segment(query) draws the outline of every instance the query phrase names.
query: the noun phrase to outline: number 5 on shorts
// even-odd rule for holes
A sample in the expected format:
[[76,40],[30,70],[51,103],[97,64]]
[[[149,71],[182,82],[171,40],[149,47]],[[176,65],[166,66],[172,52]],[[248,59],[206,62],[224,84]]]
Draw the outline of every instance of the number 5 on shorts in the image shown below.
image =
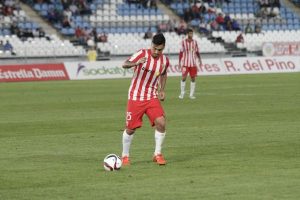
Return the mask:
[[132,118],[132,112],[127,112],[126,117],[126,121],[130,121]]

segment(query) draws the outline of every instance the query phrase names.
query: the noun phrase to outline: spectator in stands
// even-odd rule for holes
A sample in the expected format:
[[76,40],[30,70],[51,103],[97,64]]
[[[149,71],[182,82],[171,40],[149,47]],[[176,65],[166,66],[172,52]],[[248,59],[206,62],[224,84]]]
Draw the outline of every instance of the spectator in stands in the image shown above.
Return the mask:
[[77,26],[75,30],[75,38],[77,39],[78,43],[82,45],[85,44],[85,40],[83,30],[82,31],[81,27]]
[[72,26],[71,27],[71,23],[68,18],[68,17],[65,16],[63,19],[62,23],[62,27],[65,28],[71,28]]
[[17,35],[18,31],[19,33],[19,28],[16,22],[13,22],[10,27],[10,31],[12,35]]
[[217,17],[216,18],[216,22],[217,22],[219,26],[223,28],[224,31],[226,28],[225,19],[224,21],[223,13],[218,13]]
[[187,25],[183,19],[181,19],[178,26],[177,30],[177,34],[179,35],[183,35],[181,34],[185,35],[186,31]]
[[245,34],[249,33],[253,33],[252,27],[251,26],[249,22],[248,22],[246,26],[245,27],[245,32],[244,30]]
[[3,53],[4,51],[4,45],[2,40],[0,40],[0,53]]
[[255,24],[254,32],[259,34],[260,32],[261,34],[261,25],[258,23]]
[[215,0],[216,7],[218,8],[222,8],[223,6],[224,0]]
[[199,25],[199,32],[204,34],[207,35],[211,32],[211,28],[209,23],[207,23],[202,19]]
[[187,23],[191,21],[193,18],[193,17],[192,13],[191,8],[187,8],[185,9],[184,10],[183,17],[184,21],[188,22]]
[[82,0],[77,2],[80,14],[81,15],[88,15],[92,14],[91,10],[87,2],[87,1]]
[[157,4],[157,0],[150,0],[150,8],[157,10],[158,9]]
[[200,16],[203,16],[206,12],[206,6],[205,8],[203,1],[199,6],[199,10]]
[[34,37],[31,29],[26,28],[24,31],[24,37],[27,38],[33,38]]
[[233,29],[232,25],[232,21],[230,20],[226,22],[225,30],[230,31],[234,30]]
[[22,41],[26,40],[24,31],[21,29],[19,29],[17,33],[18,39],[19,37]]
[[208,22],[210,25],[212,31],[219,31],[220,29],[220,27],[216,20],[212,20]]
[[244,43],[244,39],[242,31],[237,37],[235,42],[238,43]]
[[13,47],[9,41],[7,40],[5,44],[4,45],[3,49],[5,50],[3,51],[8,51],[13,55],[15,55],[15,52],[13,51]]
[[90,39],[91,31],[88,27],[84,27],[82,30],[82,35],[84,43],[85,43]]
[[272,7],[270,13],[269,17],[270,16],[271,17],[275,17],[279,16],[280,12],[278,7]]
[[270,14],[267,7],[263,7],[261,8],[260,8],[256,14],[256,17],[265,18],[267,18],[269,15]]
[[259,7],[261,8],[265,7],[269,7],[269,0],[259,0]]
[[98,36],[98,41],[104,43],[108,42],[108,37],[106,33],[105,32],[99,35]]
[[163,22],[159,24],[158,24],[156,28],[157,28],[157,33],[160,33],[168,31],[167,30],[167,24]]
[[78,5],[72,4],[68,6],[70,7],[69,8],[71,11],[73,16],[78,15],[79,15],[79,10],[77,6]]
[[48,21],[52,23],[56,23],[60,22],[63,18],[59,11],[58,10],[52,7],[48,9],[47,13],[47,17]]
[[42,37],[46,37],[46,34],[44,30],[42,29],[44,28],[39,27],[41,28],[38,28],[39,37],[41,38]]
[[150,1],[148,0],[141,0],[141,5],[142,3],[143,8],[148,8],[150,5]]
[[199,19],[200,17],[200,12],[196,2],[195,2],[191,8],[191,11],[192,19]]
[[71,19],[72,15],[72,11],[68,8],[66,9],[64,9],[63,14],[64,18],[67,18],[69,22]]
[[236,31],[240,31],[241,30],[240,26],[237,21],[238,20],[233,19],[232,22],[231,26],[232,24],[232,30]]
[[228,21],[232,21],[232,20],[229,14],[227,12],[224,17],[224,22],[226,25]]
[[[8,5],[4,5],[4,7],[2,11],[4,16],[9,16],[13,15],[13,7]],[[1,3],[2,5],[2,2]]]
[[95,27],[93,28],[92,29],[92,30],[90,34],[90,35],[96,45],[97,41],[98,43],[98,35]]
[[151,32],[151,27],[149,27],[147,31],[145,33],[143,38],[146,39],[151,39],[153,35],[152,30]]
[[64,10],[68,9],[70,4],[69,1],[70,0],[61,0],[62,6],[63,6],[63,10]]
[[35,38],[39,37],[39,31],[37,27],[36,29],[33,29],[32,31],[34,39]]
[[270,5],[272,8],[276,7],[280,9],[281,5],[280,0],[270,0]]
[[176,29],[176,22],[175,24],[176,20],[175,19],[171,20],[170,18],[167,23],[167,30],[168,32],[172,32],[176,31],[177,27]]

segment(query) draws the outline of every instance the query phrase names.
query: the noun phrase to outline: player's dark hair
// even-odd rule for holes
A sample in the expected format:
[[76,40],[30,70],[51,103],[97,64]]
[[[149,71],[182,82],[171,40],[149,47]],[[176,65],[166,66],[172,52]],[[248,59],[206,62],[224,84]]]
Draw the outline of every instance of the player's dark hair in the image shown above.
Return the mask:
[[152,39],[152,43],[156,45],[160,45],[165,44],[166,41],[164,35],[161,33],[159,33],[155,35],[154,36]]
[[186,29],[186,34],[189,34],[187,33],[193,32],[193,29],[189,28]]

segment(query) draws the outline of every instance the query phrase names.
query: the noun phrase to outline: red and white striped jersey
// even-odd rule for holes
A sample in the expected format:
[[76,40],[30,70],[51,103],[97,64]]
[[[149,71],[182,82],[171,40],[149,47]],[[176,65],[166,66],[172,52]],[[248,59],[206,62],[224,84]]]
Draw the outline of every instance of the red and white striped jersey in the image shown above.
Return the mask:
[[167,73],[166,71],[170,64],[169,62],[169,58],[162,54],[156,58],[151,57],[151,49],[141,49],[130,57],[128,61],[132,62],[136,62],[143,57],[147,58],[146,62],[135,67],[134,68],[134,72],[129,89],[128,96],[128,100],[138,100],[140,101],[149,100],[153,98],[157,98],[159,78],[162,73]]
[[192,39],[193,40],[186,39],[181,42],[181,47],[179,57],[179,61],[181,66],[190,67],[196,67],[197,65],[197,61],[198,57],[200,57],[198,45],[196,40]]

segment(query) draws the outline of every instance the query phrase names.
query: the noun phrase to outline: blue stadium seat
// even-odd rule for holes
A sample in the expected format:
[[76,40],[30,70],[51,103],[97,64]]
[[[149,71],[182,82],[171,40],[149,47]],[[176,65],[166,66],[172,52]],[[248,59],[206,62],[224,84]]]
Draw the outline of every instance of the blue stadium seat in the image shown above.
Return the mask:
[[41,4],[36,3],[35,5],[34,3],[34,10],[39,11],[43,10],[41,8]]
[[47,12],[48,8],[48,4],[47,3],[43,3],[41,6],[41,10],[46,10]]

